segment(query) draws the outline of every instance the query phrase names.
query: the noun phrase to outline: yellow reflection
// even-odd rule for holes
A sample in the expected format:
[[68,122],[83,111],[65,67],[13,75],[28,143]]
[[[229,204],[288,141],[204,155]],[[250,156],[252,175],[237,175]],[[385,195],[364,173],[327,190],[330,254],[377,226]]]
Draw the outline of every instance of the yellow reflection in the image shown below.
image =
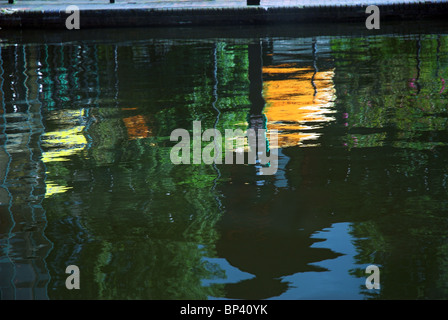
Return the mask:
[[87,144],[87,140],[82,133],[84,126],[77,126],[70,129],[46,133],[43,135],[44,139],[44,147],[49,147],[56,148],[43,153],[43,160],[45,163],[55,161],[69,161],[68,157],[83,150]]
[[[87,141],[83,133],[85,126],[79,124],[80,121],[85,114],[85,109],[79,110],[59,110],[50,114],[52,115],[47,118],[54,121],[63,128],[57,131],[47,132],[42,135],[42,147],[48,148],[48,151],[42,153],[42,161],[45,163],[64,161],[70,161],[69,156],[73,155],[82,151],[87,145]],[[58,185],[49,179],[46,179],[46,198],[54,194],[66,192],[70,187]],[[51,171],[46,173],[51,175]]]
[[[267,125],[268,130],[278,129],[278,147],[285,147],[299,145],[305,140],[310,140],[317,139],[320,134],[312,132],[307,133],[306,130],[319,128],[318,123],[331,121],[335,119],[327,114],[335,112],[332,109],[335,93],[334,85],[332,79],[334,75],[334,70],[319,72],[315,73],[312,67],[297,68],[292,65],[279,65],[263,67],[263,75],[269,75],[271,78],[281,74],[281,79],[269,80],[265,80],[263,89],[266,106],[264,112],[268,120]],[[309,124],[314,122],[317,124]]]
[[53,195],[53,194],[62,193],[63,193],[72,188],[73,187],[60,186],[55,183],[54,183],[51,181],[46,181],[46,189],[45,198],[47,198]]

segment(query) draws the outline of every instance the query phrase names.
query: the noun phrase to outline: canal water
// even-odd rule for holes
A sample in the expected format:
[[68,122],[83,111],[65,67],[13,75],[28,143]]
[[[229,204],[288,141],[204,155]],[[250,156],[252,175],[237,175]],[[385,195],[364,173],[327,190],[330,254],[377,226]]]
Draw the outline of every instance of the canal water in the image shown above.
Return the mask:
[[[423,31],[389,32],[359,31],[305,34],[297,32],[297,26],[285,26],[278,33],[265,30],[230,29],[201,36],[201,31],[173,29],[165,35],[162,31],[128,30],[18,34],[0,40],[0,299],[444,299],[448,298],[448,34],[431,29],[431,23]],[[273,175],[261,175],[258,164],[172,164],[169,154],[176,142],[170,141],[171,132],[181,127],[191,132],[193,121],[201,121],[202,129],[246,129],[255,126],[278,131],[278,171]],[[69,264],[80,267],[80,290],[67,290],[65,269]],[[366,266],[377,265],[380,271],[380,289],[366,289]]]

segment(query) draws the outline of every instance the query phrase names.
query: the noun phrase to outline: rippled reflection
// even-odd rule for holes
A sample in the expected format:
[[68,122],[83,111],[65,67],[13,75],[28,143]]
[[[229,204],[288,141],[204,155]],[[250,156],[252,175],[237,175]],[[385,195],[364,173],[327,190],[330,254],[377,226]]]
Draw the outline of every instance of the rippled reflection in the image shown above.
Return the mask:
[[[286,65],[279,65],[262,68],[264,73],[268,79],[273,79],[264,81],[264,94],[267,100],[266,115],[268,119],[268,130],[275,129],[279,131],[279,146],[282,147],[294,146],[302,144],[304,140],[316,140],[320,135],[315,129],[321,128],[319,123],[336,120],[328,115],[334,111],[332,108],[332,104],[335,98],[334,87],[332,83],[333,71],[318,72],[308,68],[299,68]],[[312,130],[315,132],[306,132]]]
[[[154,38],[108,42],[0,43],[0,134],[0,299],[204,299],[227,298],[257,299],[408,298],[448,298],[446,240],[448,160],[446,156],[448,142],[445,80],[448,76],[448,37],[442,33],[400,36],[287,38],[281,37],[189,40]],[[201,120],[202,129],[279,129],[279,169],[274,176],[261,176],[259,165],[172,165],[170,133],[177,128],[191,129],[194,120]],[[381,266],[382,291],[365,290],[365,267],[371,263]],[[81,291],[65,289],[65,267],[76,263],[82,272]]]

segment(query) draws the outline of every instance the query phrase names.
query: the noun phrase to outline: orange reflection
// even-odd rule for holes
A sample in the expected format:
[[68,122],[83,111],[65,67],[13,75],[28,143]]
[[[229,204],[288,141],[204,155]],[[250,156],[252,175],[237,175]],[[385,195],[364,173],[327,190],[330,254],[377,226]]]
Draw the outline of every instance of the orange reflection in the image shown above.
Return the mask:
[[[320,135],[314,132],[306,133],[307,130],[320,127],[317,123],[331,121],[335,119],[327,115],[334,112],[331,108],[334,100],[335,94],[334,86],[332,80],[334,74],[333,70],[320,72],[315,73],[313,67],[305,67],[299,68],[292,65],[278,65],[274,66],[263,67],[263,74],[273,78],[277,77],[281,74],[281,79],[270,80],[264,81],[264,97],[266,101],[266,106],[264,112],[268,120],[267,126],[269,130],[278,129],[278,143],[279,147],[287,147],[301,144],[303,140],[315,139]],[[309,122],[316,122],[315,126]]]
[[129,139],[135,139],[146,138],[150,136],[152,131],[148,128],[146,119],[144,116],[140,115],[136,115],[131,117],[125,118],[123,120],[127,129]]

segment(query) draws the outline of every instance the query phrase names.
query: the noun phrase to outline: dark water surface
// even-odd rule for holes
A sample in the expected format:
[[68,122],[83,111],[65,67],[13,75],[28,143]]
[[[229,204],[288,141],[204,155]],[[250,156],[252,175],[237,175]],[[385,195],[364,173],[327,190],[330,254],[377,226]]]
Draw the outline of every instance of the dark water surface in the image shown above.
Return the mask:
[[[369,34],[295,36],[291,25],[289,35],[235,32],[237,36],[177,37],[150,36],[126,37],[126,31],[115,31],[95,40],[68,40],[59,34],[43,34],[27,40],[4,40],[0,42],[0,299],[408,299],[448,299],[448,31]],[[203,128],[246,129],[255,121],[279,132],[279,169],[274,176],[262,176],[255,165],[172,165],[170,133],[177,128],[192,129],[192,121],[201,120]],[[373,263],[381,268],[381,289],[367,290],[365,268]],[[65,267],[77,264],[81,273],[81,290],[67,290]]]

